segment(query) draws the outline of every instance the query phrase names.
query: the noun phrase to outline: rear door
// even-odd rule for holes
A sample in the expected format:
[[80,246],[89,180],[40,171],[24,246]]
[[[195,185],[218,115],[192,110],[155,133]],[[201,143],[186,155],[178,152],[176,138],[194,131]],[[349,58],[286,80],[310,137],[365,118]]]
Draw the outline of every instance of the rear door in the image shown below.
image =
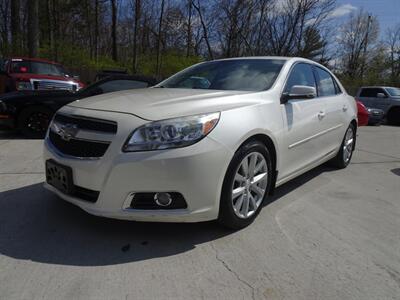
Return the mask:
[[[285,157],[280,170],[279,179],[284,179],[292,176],[314,162],[318,161],[323,155],[323,151],[321,147],[321,136],[326,129],[324,114],[325,114],[325,100],[317,97],[312,99],[291,99],[286,103],[281,105],[281,110],[284,126],[283,138],[281,142],[282,149],[286,149]],[[289,75],[283,92],[287,94],[294,85],[310,86],[316,88],[316,83],[312,65],[305,63],[297,63],[292,68]]]
[[317,84],[318,97],[323,101],[326,106],[325,113],[325,129],[324,133],[320,138],[320,144],[319,146],[325,154],[329,154],[334,151],[337,150],[341,143],[343,138],[345,129],[347,129],[348,125],[347,110],[349,109],[348,104],[348,100],[341,90],[336,80],[328,71],[317,66],[314,67]]

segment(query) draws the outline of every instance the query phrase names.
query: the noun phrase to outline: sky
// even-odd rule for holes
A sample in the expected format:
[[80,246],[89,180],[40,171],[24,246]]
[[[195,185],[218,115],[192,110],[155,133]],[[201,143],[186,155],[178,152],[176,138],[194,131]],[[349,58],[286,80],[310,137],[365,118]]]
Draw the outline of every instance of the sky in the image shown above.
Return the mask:
[[397,24],[400,24],[400,0],[337,0],[337,9],[333,13],[339,21],[349,15],[352,11],[355,12],[358,10],[362,9],[377,17],[379,21],[380,27],[380,34],[382,38],[384,36],[388,28],[393,27]]

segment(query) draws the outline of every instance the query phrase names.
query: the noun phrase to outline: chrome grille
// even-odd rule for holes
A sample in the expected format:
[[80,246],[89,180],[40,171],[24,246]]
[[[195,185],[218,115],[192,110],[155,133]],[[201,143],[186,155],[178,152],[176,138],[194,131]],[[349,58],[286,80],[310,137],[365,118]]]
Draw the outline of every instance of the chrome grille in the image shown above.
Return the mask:
[[78,87],[76,83],[72,82],[52,80],[32,80],[32,84],[34,88],[34,90],[67,90],[75,92],[75,90],[76,92]]

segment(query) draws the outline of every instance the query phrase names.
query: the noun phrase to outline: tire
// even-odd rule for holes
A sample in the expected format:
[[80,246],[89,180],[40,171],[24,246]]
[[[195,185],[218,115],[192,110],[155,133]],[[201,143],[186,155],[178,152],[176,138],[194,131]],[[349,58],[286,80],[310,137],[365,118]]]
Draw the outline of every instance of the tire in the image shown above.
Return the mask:
[[48,108],[40,106],[33,106],[24,109],[19,115],[18,120],[18,129],[25,137],[32,138],[43,138],[45,135],[49,124],[53,115],[53,111]]
[[[339,169],[341,169],[346,168],[349,164],[351,160],[355,148],[356,136],[356,129],[354,125],[350,124],[346,131],[345,135],[341,144],[340,149],[336,157],[334,158],[330,161],[331,165]],[[350,142],[350,133],[352,137],[352,139],[351,137],[351,143],[346,146],[348,147],[345,147],[345,143],[346,143]],[[352,133],[349,132],[351,131]]]
[[[266,146],[262,143],[254,140],[249,142],[244,145],[236,152],[231,161],[224,179],[221,195],[218,222],[222,225],[231,229],[240,229],[245,227],[252,223],[259,213],[267,196],[271,186],[273,174],[270,152]],[[245,160],[249,171],[245,177],[244,167]],[[256,172],[251,172],[251,165],[255,166]],[[232,192],[240,190],[243,192],[235,192],[235,197]],[[235,210],[234,205],[237,205],[238,209]],[[258,177],[257,181],[253,180]],[[246,206],[248,211],[246,214]]]
[[400,107],[393,107],[395,108],[391,108],[387,114],[387,121],[389,125],[400,125]]

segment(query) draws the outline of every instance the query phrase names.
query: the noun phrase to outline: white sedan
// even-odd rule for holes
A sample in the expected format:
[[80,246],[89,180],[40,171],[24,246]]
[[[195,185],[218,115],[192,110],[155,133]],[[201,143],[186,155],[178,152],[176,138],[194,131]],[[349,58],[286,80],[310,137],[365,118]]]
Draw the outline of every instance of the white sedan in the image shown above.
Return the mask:
[[337,167],[344,168],[349,164],[355,145],[357,122],[357,111],[354,99],[348,95],[336,77],[325,67],[307,59],[278,57],[250,57],[218,60],[197,64],[178,73],[152,88],[124,91],[78,100],[60,109],[52,121],[45,140],[46,187],[62,198],[77,205],[91,214],[113,218],[143,221],[172,222],[194,222],[218,219],[223,225],[233,228],[243,228],[255,219],[274,188],[329,160]]

